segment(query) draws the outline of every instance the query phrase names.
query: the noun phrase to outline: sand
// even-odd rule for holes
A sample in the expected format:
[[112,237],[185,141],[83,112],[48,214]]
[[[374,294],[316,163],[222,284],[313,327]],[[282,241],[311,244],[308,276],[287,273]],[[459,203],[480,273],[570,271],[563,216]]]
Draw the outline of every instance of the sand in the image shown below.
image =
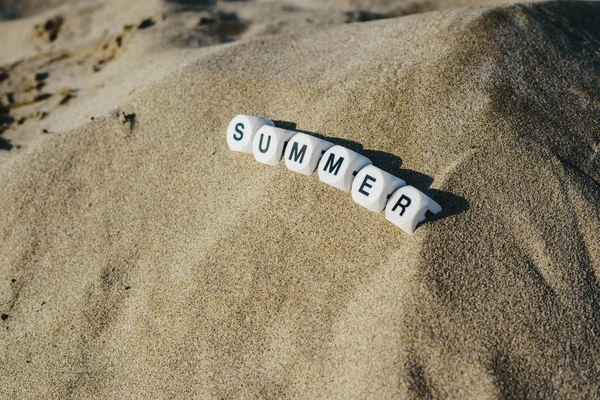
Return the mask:
[[[2,157],[0,171],[0,398],[597,398],[600,394],[600,133],[599,3],[569,2],[450,9],[366,22],[347,23],[348,7],[382,13],[406,2],[314,2],[302,4],[299,20],[279,30],[257,18],[268,10],[283,20],[295,19],[263,2],[224,3],[191,9],[173,3],[132,2],[124,15],[115,1],[96,9],[64,4],[33,15],[0,23],[0,34],[13,31],[14,41],[1,43],[6,78],[0,90],[27,98],[35,92],[36,73],[48,72],[43,90],[50,98],[5,107],[14,121],[4,124]],[[226,124],[238,113],[264,116],[283,126],[314,133],[363,153],[380,166],[433,197],[445,210],[409,236],[379,216],[353,203],[350,195],[284,168],[258,164],[251,155],[230,152],[225,141]],[[203,13],[218,16],[219,7],[235,7],[248,23],[243,28],[222,18],[210,32],[194,25]],[[65,20],[56,40],[42,43],[32,27],[60,14]],[[322,17],[319,27],[307,26],[306,13]],[[65,104],[60,91],[66,87],[77,90]],[[139,24],[149,17],[155,24],[139,30]]]

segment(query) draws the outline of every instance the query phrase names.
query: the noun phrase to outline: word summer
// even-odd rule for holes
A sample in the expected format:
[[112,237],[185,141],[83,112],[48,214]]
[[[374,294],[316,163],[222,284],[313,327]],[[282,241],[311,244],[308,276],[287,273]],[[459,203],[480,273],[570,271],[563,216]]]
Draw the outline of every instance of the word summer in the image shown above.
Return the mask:
[[227,130],[227,142],[231,150],[253,154],[258,162],[273,166],[278,165],[283,155],[287,169],[309,176],[318,168],[318,176],[321,181],[346,192],[351,192],[353,200],[360,205],[378,214],[385,209],[386,219],[409,234],[413,234],[418,224],[425,220],[426,211],[436,214],[442,211],[441,206],[416,188],[407,185],[405,181],[373,165],[368,158],[346,148],[307,134],[275,127],[273,122],[264,118],[242,115],[237,115],[230,123]]

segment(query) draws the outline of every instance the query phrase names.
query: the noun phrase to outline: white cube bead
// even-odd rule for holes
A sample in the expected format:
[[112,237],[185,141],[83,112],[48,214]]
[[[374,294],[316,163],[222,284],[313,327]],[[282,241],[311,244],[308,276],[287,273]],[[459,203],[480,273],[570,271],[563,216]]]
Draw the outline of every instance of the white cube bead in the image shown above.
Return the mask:
[[311,175],[316,168],[324,152],[333,146],[333,143],[315,137],[304,133],[297,133],[289,142],[285,151],[285,162],[288,169],[306,175]]
[[257,117],[242,115],[238,115],[232,119],[227,129],[227,141],[229,148],[233,151],[248,153],[252,153],[252,146],[254,137],[259,128],[264,125],[270,126],[274,126],[273,122],[267,119]]
[[339,145],[335,145],[327,150],[320,161],[318,174],[321,181],[346,192],[350,192],[355,175],[364,167],[372,163],[369,159],[357,153]]
[[442,211],[441,206],[419,190],[411,186],[404,186],[396,191],[391,197],[387,203],[385,215],[388,220],[409,234],[413,234],[418,223],[425,220],[425,214],[428,210],[435,214]]
[[261,163],[274,166],[279,164],[281,158],[286,144],[297,132],[265,125],[263,125],[255,134],[252,147],[254,156],[257,161]]
[[398,189],[406,185],[405,181],[380,169],[372,165],[368,165],[359,171],[354,180],[352,186],[352,197],[355,202],[376,213],[380,213],[385,207],[389,197]]

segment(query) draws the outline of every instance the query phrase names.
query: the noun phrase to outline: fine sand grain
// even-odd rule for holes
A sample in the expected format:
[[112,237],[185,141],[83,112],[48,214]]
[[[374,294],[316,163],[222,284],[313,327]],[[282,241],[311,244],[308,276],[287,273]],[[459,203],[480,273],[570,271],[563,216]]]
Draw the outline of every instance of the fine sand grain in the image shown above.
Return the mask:
[[[600,394],[600,63],[600,3],[561,2],[438,11],[388,19],[243,37],[251,28],[230,31],[228,43],[192,49],[161,28],[161,20],[146,29],[131,28],[133,48],[117,47],[113,59],[93,73],[93,55],[83,59],[90,77],[74,74],[82,88],[65,104],[50,107],[49,134],[38,135],[0,165],[0,396],[4,398],[393,398],[598,398]],[[286,169],[258,164],[251,155],[229,152],[225,139],[226,124],[237,113],[265,116],[284,126],[318,134],[367,155],[378,165],[427,193],[443,207],[443,213],[410,236],[355,203],[348,194]],[[7,126],[14,144],[27,123]],[[43,80],[70,81],[58,67]],[[220,40],[221,36],[201,32],[198,37]],[[35,73],[33,58],[21,62]],[[93,54],[94,47],[68,42]]]

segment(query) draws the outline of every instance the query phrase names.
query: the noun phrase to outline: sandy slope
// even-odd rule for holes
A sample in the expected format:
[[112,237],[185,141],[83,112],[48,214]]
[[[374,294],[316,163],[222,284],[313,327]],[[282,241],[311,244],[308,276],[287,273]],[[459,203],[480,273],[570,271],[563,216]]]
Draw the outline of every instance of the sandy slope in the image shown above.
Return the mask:
[[[51,0],[0,0],[0,139],[0,164],[23,153],[47,133],[64,132],[86,123],[92,118],[114,112],[133,91],[141,89],[198,57],[198,48],[268,35],[312,31],[343,24],[388,18],[442,8],[472,4],[488,4],[483,0],[460,0],[439,2],[398,0],[345,2],[291,0],[284,2],[277,1],[143,0],[130,1],[112,0]],[[495,2],[509,2],[513,0],[498,0]]]
[[[599,71],[598,58],[600,5],[591,3],[551,3],[483,9],[462,9],[252,39],[180,53],[182,63],[166,65],[162,75],[149,82],[141,75],[139,86],[116,111],[66,133],[43,135],[37,145],[0,166],[0,312],[0,394],[4,397],[270,397],[457,397],[480,398],[515,397],[596,398],[600,391],[600,188]],[[411,238],[380,217],[353,204],[350,196],[285,168],[261,166],[250,156],[228,151],[224,136],[226,125],[237,112],[260,115],[330,139],[363,152],[379,165],[429,194],[444,207],[444,216],[421,227]]]

